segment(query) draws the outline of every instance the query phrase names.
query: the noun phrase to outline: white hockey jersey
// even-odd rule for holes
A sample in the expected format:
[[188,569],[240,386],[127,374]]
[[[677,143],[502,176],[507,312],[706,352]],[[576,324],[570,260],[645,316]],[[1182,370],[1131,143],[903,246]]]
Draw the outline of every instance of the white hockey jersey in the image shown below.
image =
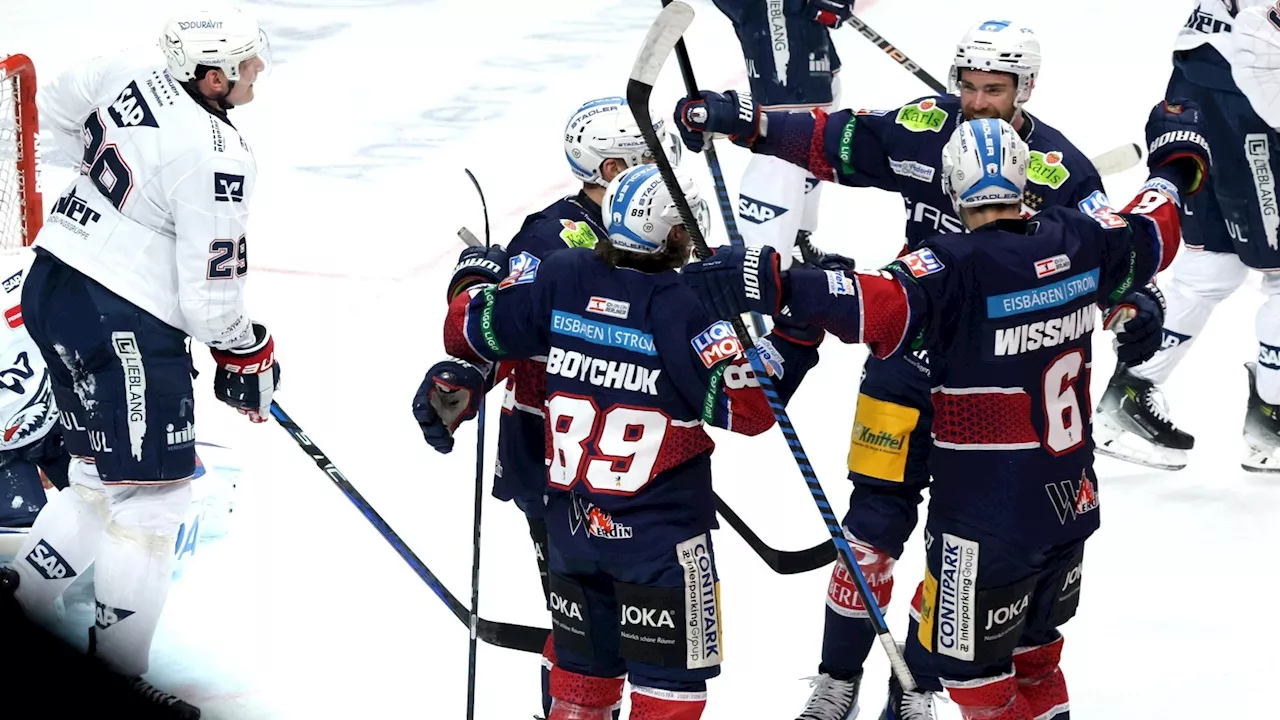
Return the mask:
[[57,420],[57,411],[46,363],[23,323],[20,300],[26,273],[34,259],[34,252],[26,247],[15,251],[0,253],[0,301],[4,322],[0,324],[0,452],[17,449],[38,441],[50,432]]
[[42,128],[52,130],[60,148],[82,161],[81,173],[56,201],[35,243],[143,310],[205,344],[222,349],[248,346],[254,337],[243,301],[247,262],[246,227],[256,171],[255,157],[235,127],[187,93],[165,68],[158,49],[145,56],[128,53],[105,57],[66,73],[38,91],[37,102]]
[[1237,86],[1249,100],[1256,113],[1273,128],[1280,128],[1280,15],[1275,0],[1199,0],[1198,5],[1180,32],[1175,44],[1175,50],[1188,50],[1206,43],[1211,44],[1231,65],[1233,78]]

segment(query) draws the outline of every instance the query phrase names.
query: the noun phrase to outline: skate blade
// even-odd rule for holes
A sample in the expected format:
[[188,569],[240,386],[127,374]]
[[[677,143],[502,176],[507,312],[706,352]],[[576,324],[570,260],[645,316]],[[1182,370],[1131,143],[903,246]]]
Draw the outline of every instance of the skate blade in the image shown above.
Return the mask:
[[1280,458],[1277,454],[1280,449],[1268,447],[1260,443],[1254,442],[1246,435],[1245,440],[1249,450],[1247,456],[1241,463],[1241,468],[1248,472],[1263,474],[1280,474]]
[[1179,471],[1187,466],[1186,452],[1182,450],[1158,447],[1141,438],[1126,432],[1124,436],[1109,440],[1096,441],[1095,450],[1097,454],[1133,464],[1151,468],[1169,471]]

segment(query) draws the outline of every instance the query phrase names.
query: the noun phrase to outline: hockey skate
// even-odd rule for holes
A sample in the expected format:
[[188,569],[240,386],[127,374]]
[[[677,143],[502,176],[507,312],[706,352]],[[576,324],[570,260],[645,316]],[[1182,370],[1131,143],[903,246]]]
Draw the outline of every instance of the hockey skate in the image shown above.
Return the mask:
[[889,693],[886,703],[879,720],[936,720],[934,709],[935,693],[925,690],[906,692],[895,675],[891,674],[889,681]]
[[859,689],[862,673],[847,681],[838,680],[825,673],[808,679],[814,689],[803,711],[795,720],[853,720],[859,714],[858,697]]
[[1272,405],[1263,402],[1258,393],[1256,379],[1256,363],[1250,362],[1245,364],[1249,380],[1249,398],[1244,421],[1243,438],[1250,451],[1241,465],[1246,471],[1264,473],[1280,473],[1280,406]]
[[1194,437],[1176,427],[1168,417],[1162,395],[1154,384],[1130,373],[1123,364],[1119,364],[1101,401],[1094,419],[1094,436],[1097,453],[1128,462],[1164,470],[1180,470],[1187,465],[1186,451],[1194,447]]

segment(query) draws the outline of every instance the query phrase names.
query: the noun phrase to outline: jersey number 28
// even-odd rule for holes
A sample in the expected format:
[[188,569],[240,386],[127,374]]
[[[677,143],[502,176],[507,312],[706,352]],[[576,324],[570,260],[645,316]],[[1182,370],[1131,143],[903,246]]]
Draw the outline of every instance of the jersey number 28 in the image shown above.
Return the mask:
[[615,405],[602,413],[593,398],[558,393],[548,401],[547,416],[552,438],[552,457],[549,469],[549,479],[552,484],[568,489],[581,478],[597,493],[628,495],[636,493],[651,480],[669,424],[668,416],[656,410]]

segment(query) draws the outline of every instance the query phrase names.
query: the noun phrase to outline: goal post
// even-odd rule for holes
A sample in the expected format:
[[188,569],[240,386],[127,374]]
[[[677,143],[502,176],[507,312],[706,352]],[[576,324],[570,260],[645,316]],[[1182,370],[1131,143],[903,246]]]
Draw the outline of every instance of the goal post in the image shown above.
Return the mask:
[[43,213],[38,164],[38,116],[36,104],[37,79],[34,66],[29,57],[21,54],[0,57],[0,251],[32,244],[42,224]]

